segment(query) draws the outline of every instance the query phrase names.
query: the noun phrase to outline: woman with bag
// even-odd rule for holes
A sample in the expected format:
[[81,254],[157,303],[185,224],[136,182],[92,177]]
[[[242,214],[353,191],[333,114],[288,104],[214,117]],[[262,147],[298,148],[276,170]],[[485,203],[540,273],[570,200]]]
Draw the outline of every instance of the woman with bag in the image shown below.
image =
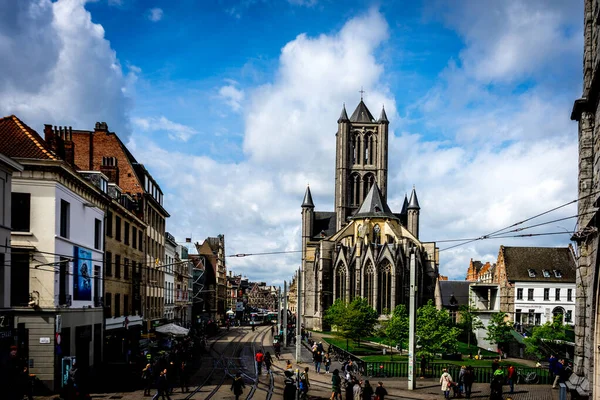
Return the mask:
[[440,378],[441,389],[444,393],[444,398],[449,400],[450,396],[450,391],[452,384],[452,379],[451,375],[446,371],[448,370],[444,368],[442,374]]
[[150,396],[151,389],[152,385],[152,378],[153,374],[152,370],[151,365],[152,364],[148,363],[142,372],[142,379],[144,387],[144,396]]

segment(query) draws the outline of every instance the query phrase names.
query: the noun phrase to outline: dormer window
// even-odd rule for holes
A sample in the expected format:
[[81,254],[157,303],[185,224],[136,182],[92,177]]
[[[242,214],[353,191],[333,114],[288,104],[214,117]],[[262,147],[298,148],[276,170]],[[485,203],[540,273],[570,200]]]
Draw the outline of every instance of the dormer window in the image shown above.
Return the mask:
[[528,269],[528,273],[530,278],[534,278],[536,277],[536,273],[534,269]]
[[549,270],[545,270],[544,268],[543,272],[542,270],[544,278],[549,278],[551,277],[550,272]]
[[559,270],[555,270],[553,271],[556,278],[562,278],[562,272]]

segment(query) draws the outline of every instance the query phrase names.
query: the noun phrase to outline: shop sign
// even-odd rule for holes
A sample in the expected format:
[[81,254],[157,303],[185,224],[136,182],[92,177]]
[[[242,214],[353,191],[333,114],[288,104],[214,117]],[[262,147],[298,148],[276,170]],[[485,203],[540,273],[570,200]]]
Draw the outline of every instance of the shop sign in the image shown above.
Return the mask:
[[69,373],[72,367],[76,360],[76,358],[74,357],[63,357],[62,360],[61,367],[62,365],[61,374],[61,387],[66,387],[68,383]]
[[50,344],[50,337],[40,337],[39,339],[39,343],[42,344]]

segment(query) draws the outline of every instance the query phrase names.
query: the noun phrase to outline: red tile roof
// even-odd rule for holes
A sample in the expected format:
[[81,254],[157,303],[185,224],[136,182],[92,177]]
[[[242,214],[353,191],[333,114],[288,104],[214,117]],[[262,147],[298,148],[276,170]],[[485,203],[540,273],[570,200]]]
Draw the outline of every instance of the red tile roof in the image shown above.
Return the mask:
[[15,116],[11,115],[0,119],[0,152],[10,157],[15,158],[46,159],[57,160],[58,158],[39,134],[34,130],[28,126]]

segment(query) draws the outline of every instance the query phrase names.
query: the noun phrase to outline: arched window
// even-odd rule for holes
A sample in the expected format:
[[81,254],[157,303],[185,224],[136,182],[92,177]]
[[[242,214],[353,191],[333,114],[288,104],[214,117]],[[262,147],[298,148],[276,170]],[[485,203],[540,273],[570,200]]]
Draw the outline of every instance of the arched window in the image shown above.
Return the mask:
[[376,224],[373,229],[373,242],[375,245],[379,245],[381,242],[381,237],[380,226],[377,224]]
[[371,154],[370,149],[371,151],[370,141],[371,135],[365,135],[363,139],[364,141],[364,164],[367,165],[372,164],[370,156]]
[[356,135],[354,135],[351,140],[352,140],[352,164],[356,164],[357,162],[357,140]]
[[360,204],[360,190],[359,192],[360,186],[360,179],[358,174],[355,173],[351,175],[350,182],[351,187],[350,198],[350,205],[352,206],[356,206]]
[[366,196],[373,185],[375,179],[373,174],[369,173],[365,175],[364,175],[362,180],[363,182],[363,196],[367,197]]
[[369,305],[375,308],[374,299],[374,267],[370,262],[365,269],[364,276],[364,280],[363,284],[364,286],[364,296],[367,300]]
[[380,314],[382,314],[384,310],[391,312],[391,303],[392,291],[391,287],[392,283],[392,270],[391,266],[387,260],[378,269],[378,302],[376,310]]
[[346,298],[346,270],[344,266],[340,264],[336,269],[335,278],[335,298],[345,300]]
[[353,152],[354,164],[360,164],[361,162],[361,153],[362,155],[361,148],[361,134],[357,131],[356,131],[353,136]]
[[553,309],[552,313],[553,317],[560,316],[561,318],[561,322],[564,323],[564,318],[565,312],[564,308],[561,307],[557,307]]

